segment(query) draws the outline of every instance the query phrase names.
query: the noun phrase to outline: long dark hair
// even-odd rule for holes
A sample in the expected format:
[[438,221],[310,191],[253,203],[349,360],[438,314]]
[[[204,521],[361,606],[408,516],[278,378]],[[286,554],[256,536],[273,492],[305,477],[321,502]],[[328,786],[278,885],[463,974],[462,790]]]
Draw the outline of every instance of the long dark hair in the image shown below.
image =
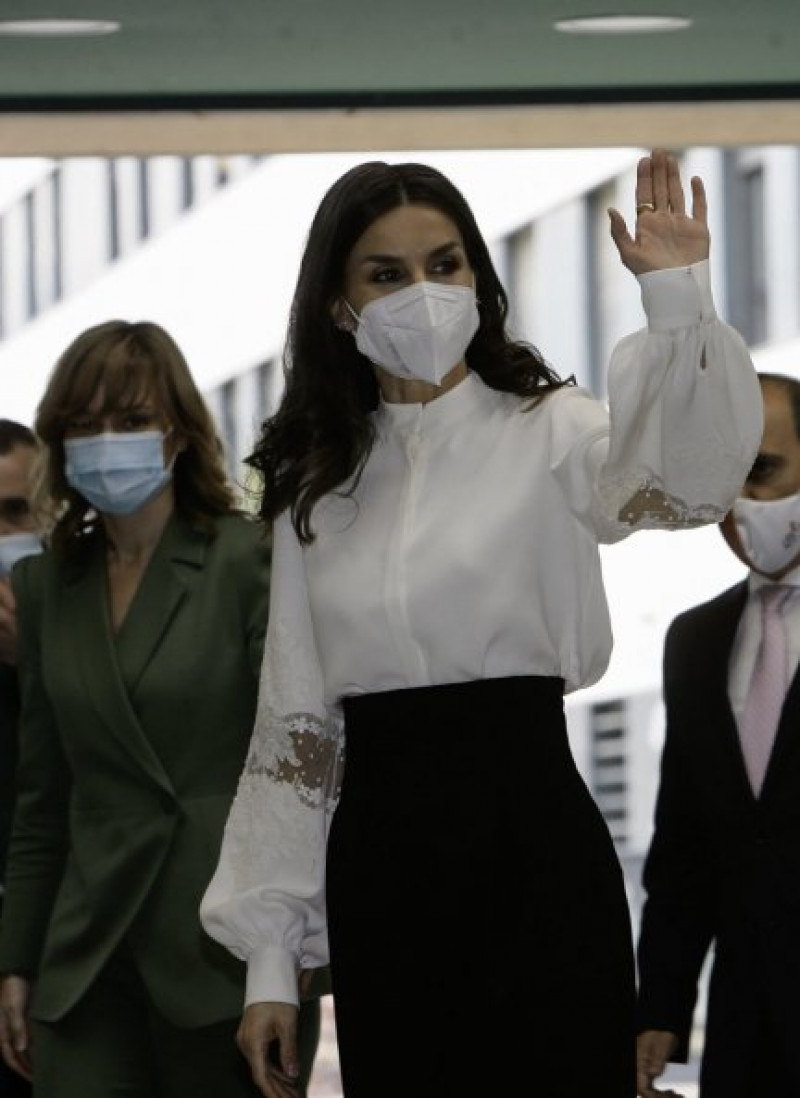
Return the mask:
[[105,400],[101,413],[134,404],[145,393],[151,394],[186,446],[175,458],[174,477],[176,509],[191,523],[213,534],[216,518],[236,510],[236,500],[226,478],[223,449],[209,411],[193,379],[184,356],[168,332],[155,323],[112,320],[85,330],[62,353],[51,375],[37,411],[35,430],[45,447],[44,461],[37,495],[55,510],[54,546],[66,549],[98,524],[90,504],[68,484],[65,473],[64,437],[71,417],[87,408],[102,386]]
[[563,383],[533,346],[511,340],[505,330],[508,302],[475,219],[464,197],[444,175],[425,164],[370,162],[351,169],[327,191],[312,222],[295,290],[284,357],[285,391],[277,412],[263,423],[258,443],[246,462],[262,475],[260,513],[268,522],[288,507],[300,540],[312,541],[311,514],[318,499],[347,483],[353,488],[374,443],[374,424],[369,414],[378,406],[379,389],[370,361],[357,350],[352,333],[340,330],[333,321],[334,307],[342,293],[347,259],[356,242],[376,219],[403,204],[420,204],[438,209],[458,227],[475,280],[481,323],[466,353],[466,364],[493,388],[531,398],[531,404]]

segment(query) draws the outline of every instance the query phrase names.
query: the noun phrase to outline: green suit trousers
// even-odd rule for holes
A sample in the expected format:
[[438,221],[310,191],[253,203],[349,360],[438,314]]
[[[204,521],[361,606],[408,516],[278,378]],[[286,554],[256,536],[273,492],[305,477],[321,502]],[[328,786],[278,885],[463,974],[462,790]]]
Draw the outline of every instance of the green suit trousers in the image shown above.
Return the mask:
[[[251,1079],[248,1065],[234,1042],[240,1018],[192,1028],[174,1026],[155,1009],[130,956],[124,950],[116,954],[81,1000],[62,1018],[54,1022],[33,1021],[34,1098],[220,1098],[261,1098]],[[301,1006],[299,1025],[299,1051],[301,1074],[298,1098],[305,1098],[319,1036],[320,1012],[318,998]]]

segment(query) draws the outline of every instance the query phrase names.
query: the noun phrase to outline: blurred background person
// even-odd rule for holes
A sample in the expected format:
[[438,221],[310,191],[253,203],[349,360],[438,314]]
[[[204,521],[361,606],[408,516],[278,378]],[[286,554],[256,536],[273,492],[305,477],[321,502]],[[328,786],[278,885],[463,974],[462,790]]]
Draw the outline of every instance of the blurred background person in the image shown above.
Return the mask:
[[[19,710],[19,689],[16,670],[17,650],[17,629],[13,593],[8,579],[12,566],[24,556],[42,551],[31,502],[33,474],[37,449],[35,436],[29,428],[13,420],[0,419],[0,921],[2,917],[2,898],[6,851],[13,809]],[[30,1084],[0,1060],[0,1096],[11,1098],[30,1094]]]
[[16,620],[13,595],[8,579],[13,565],[24,556],[41,551],[41,541],[34,516],[31,500],[37,445],[34,434],[27,426],[12,420],[0,419],[0,663],[15,665],[16,661]]
[[[19,565],[12,576],[19,625],[22,702],[17,803],[9,852],[0,954],[3,1055],[15,1070],[33,1079],[36,1098],[155,1098],[251,1096],[255,1090],[234,1039],[244,992],[245,968],[203,934],[196,914],[200,897],[215,864],[223,827],[252,730],[267,609],[269,553],[262,526],[240,513],[225,474],[221,444],[185,361],[170,335],[155,324],[112,321],[85,331],[62,353],[38,409],[35,428],[46,449],[43,488],[60,509],[48,551]],[[304,1076],[308,1076],[316,1044],[317,1002],[304,1015]]]
[[750,571],[745,581],[676,618],[667,635],[663,664],[667,727],[654,832],[643,875],[646,893],[639,944],[638,1091],[645,1098],[664,1093],[654,1085],[670,1060],[686,1062],[701,968],[714,942],[700,1080],[701,1098],[796,1098],[800,1093],[800,996],[800,677],[797,672],[800,655],[800,382],[784,376],[761,375],[766,424],[760,450],[738,500],[720,528],[731,549]]

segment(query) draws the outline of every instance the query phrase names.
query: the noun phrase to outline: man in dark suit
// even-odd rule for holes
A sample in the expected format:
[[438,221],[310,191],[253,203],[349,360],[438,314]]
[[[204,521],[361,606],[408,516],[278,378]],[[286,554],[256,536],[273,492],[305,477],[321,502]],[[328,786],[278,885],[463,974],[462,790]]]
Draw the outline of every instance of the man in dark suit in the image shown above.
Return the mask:
[[669,628],[665,646],[664,683],[667,725],[654,834],[644,869],[645,902],[638,948],[639,980],[638,1093],[645,1098],[665,1094],[654,1086],[669,1060],[686,1061],[700,972],[709,949],[714,942],[700,1087],[701,1098],[798,1098],[800,1091],[800,674],[797,670],[800,656],[800,383],[788,378],[762,374],[765,427],[761,449],[740,498],[720,528],[731,549],[750,570],[746,581],[678,617]]
[[[12,592],[6,576],[20,555],[36,550],[37,545],[36,526],[30,505],[32,470],[36,451],[36,438],[27,427],[14,421],[0,419],[0,919],[2,915],[2,884],[4,876],[6,850],[13,808],[13,788],[17,746],[17,723],[19,711],[19,695],[16,670],[16,621]],[[30,1084],[8,1068],[0,1057],[0,1097],[15,1098],[30,1094]]]

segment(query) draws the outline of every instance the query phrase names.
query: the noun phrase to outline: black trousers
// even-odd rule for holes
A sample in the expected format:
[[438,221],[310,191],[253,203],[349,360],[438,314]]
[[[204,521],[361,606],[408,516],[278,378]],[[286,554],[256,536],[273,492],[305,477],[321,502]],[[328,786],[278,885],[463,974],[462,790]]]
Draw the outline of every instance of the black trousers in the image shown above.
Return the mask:
[[635,1091],[634,974],[629,917],[621,872],[606,826],[575,768],[568,746],[563,710],[563,682],[557,679],[512,678],[361,696],[345,702],[346,762],[342,796],[333,821],[328,848],[327,888],[334,1000],[345,1098],[375,1098],[378,1078],[381,1098],[455,1098],[520,1092],[521,1055],[532,1068],[527,1098],[634,1097]]
[[[748,1009],[752,1023],[745,1031],[738,1031],[734,1024],[726,1033],[717,1033],[712,1055],[703,1057],[700,1075],[700,1098],[800,1098],[800,1080],[797,1069],[796,1050],[787,1048],[785,1035],[787,1030],[786,1019],[781,1026],[773,1014],[766,996],[753,986]],[[725,1043],[733,1044],[735,1051],[726,1054]]]

